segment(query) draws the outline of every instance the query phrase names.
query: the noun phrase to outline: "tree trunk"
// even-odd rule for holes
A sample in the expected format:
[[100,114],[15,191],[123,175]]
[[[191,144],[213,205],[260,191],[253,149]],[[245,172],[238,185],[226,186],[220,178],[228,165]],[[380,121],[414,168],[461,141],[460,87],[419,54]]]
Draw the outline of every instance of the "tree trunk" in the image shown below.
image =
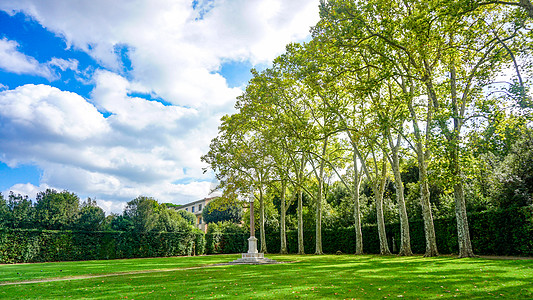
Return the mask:
[[374,185],[377,215],[378,232],[380,244],[380,255],[390,255],[391,253],[389,248],[386,235],[386,231],[384,219],[383,208],[383,194],[386,181],[386,160],[383,158],[382,175],[380,182],[378,187],[377,179]]
[[[459,258],[470,257],[475,257],[472,247],[470,238],[469,231],[463,185],[463,181],[460,163],[460,149],[459,147],[461,138],[460,133],[462,126],[462,118],[464,111],[459,112],[457,96],[457,90],[456,71],[455,64],[452,59],[450,66],[450,82],[454,127],[453,132],[443,131],[449,135],[447,147],[451,154],[451,164],[452,174],[454,181],[454,187],[455,209],[458,235],[459,253]],[[441,127],[445,127],[444,123]]]
[[282,181],[281,202],[281,231],[280,229],[281,234],[280,238],[281,242],[280,251],[281,254],[288,254],[287,248],[286,237],[286,219],[285,221],[286,215],[286,201],[285,197],[286,189],[286,183]]
[[424,223],[424,227],[426,243],[426,248],[425,257],[429,257],[438,256],[438,252],[436,242],[436,237],[430,203],[430,194],[428,181],[427,174],[426,164],[422,152],[422,156],[417,155],[418,159],[419,171],[419,180],[421,187],[421,198],[420,196],[423,217]]
[[[416,141],[415,144],[415,148],[419,170],[420,198],[420,205],[421,205],[424,223],[424,230],[426,242],[426,248],[425,257],[429,257],[438,256],[438,252],[436,242],[436,237],[431,209],[430,199],[430,195],[427,172],[426,161],[426,157],[422,143],[422,139],[420,129],[418,125],[416,114],[412,104],[412,99],[408,102],[408,106],[411,116]],[[428,113],[426,124],[427,128],[426,131],[429,131],[429,127],[432,119],[431,116],[432,112],[431,109],[431,100],[428,100]]]
[[303,191],[299,187],[298,194],[298,213],[297,211],[298,217],[298,254],[303,255],[305,254],[304,247],[303,223]]
[[322,201],[323,187],[324,179],[323,181],[324,173],[325,159],[324,157],[327,151],[327,147],[328,137],[326,136],[324,142],[320,166],[318,182],[318,189],[316,201],[316,244],[315,255],[323,255],[322,244],[321,226],[322,216]]
[[262,253],[268,253],[267,250],[266,240],[265,229],[265,213],[264,215],[265,210],[263,194],[263,192],[262,188],[259,189],[260,195],[259,199],[260,205],[260,238],[261,242],[260,251]]
[[361,224],[361,215],[359,197],[360,185],[361,181],[358,168],[357,161],[357,157],[355,151],[353,155],[354,167],[354,180],[353,193],[354,209],[355,225],[354,223],[356,238],[356,255],[363,255],[363,240]]
[[457,131],[455,131],[454,140],[452,143],[452,170],[454,181],[454,187],[455,209],[457,226],[459,250],[459,258],[471,257],[475,257],[472,247],[469,233],[469,229],[464,193],[461,169],[460,170],[459,153],[459,137]]
[[391,164],[395,180],[397,201],[399,210],[400,221],[401,229],[401,245],[399,253],[400,256],[409,256],[413,255],[411,248],[410,241],[410,237],[408,217],[404,197],[404,187],[403,182],[401,178],[399,158],[398,152],[398,148],[400,140],[400,134],[398,137],[398,144],[395,146],[393,143],[390,131],[390,128],[388,134],[389,143],[391,147],[392,151],[392,164]]

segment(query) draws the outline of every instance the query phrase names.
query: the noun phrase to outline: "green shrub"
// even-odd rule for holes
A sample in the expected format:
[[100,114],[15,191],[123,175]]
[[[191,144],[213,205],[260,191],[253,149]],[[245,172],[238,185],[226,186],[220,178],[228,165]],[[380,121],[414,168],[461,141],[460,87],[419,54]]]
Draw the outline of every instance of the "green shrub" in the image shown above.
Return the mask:
[[208,226],[207,232],[205,236],[206,242],[206,254],[233,253],[241,253],[247,251],[247,238],[249,237],[249,233],[240,226],[236,224],[226,221],[227,222],[210,223]]
[[0,263],[40,262],[127,258],[154,257],[203,254],[205,247],[204,233],[198,230],[167,233],[160,233],[150,232],[144,233],[122,232],[101,232],[30,230],[10,230],[2,229],[0,233]]
[[[510,255],[529,256],[533,255],[533,214],[533,206],[526,207],[486,211],[467,215],[470,227],[470,234],[474,253],[481,255]],[[339,251],[346,253],[355,253],[355,231],[353,227],[346,228],[323,228],[322,233],[323,252],[333,254]],[[442,218],[434,220],[438,249],[440,254],[449,254],[458,253],[458,247],[456,221],[453,216],[452,218]],[[425,253],[425,243],[424,224],[422,220],[410,220],[410,235],[412,252],[420,254]],[[377,225],[366,225],[362,227],[364,253],[379,254],[379,242]],[[390,249],[398,252],[400,248],[400,223],[386,224],[387,237]],[[315,230],[304,230],[304,248],[306,253],[315,253]],[[280,251],[280,239],[279,232],[267,235],[267,247],[272,254]],[[292,230],[287,232],[287,244],[289,253],[298,253],[297,231]]]

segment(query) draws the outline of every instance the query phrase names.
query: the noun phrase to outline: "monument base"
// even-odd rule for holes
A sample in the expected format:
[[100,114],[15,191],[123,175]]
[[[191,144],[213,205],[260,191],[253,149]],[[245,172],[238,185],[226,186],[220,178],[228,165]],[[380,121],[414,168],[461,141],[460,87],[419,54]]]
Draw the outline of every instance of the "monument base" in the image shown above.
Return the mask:
[[230,263],[235,264],[265,264],[278,263],[274,260],[270,259],[264,257],[264,253],[242,253],[242,257],[239,259],[235,260]]
[[264,257],[264,253],[259,253],[257,249],[257,238],[254,237],[256,236],[252,236],[247,240],[249,241],[249,245],[248,252],[246,253],[242,253],[242,257],[241,258],[231,262],[230,264],[266,264],[277,263],[277,261],[270,259]]

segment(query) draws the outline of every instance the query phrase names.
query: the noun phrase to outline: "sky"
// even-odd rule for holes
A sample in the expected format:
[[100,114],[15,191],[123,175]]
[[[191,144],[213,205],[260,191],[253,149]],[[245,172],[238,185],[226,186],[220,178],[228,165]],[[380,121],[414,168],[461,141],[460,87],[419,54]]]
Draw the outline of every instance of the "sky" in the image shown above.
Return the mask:
[[36,194],[49,188],[72,191],[83,200],[90,196],[108,213],[121,213],[126,203],[140,195],[153,197],[160,202],[182,204],[207,197],[215,177],[212,171],[202,172],[206,166],[199,158],[208,151],[210,141],[217,135],[221,116],[233,113],[236,99],[242,92],[251,76],[250,68],[264,69],[283,51],[288,43],[309,40],[309,28],[318,22],[318,0],[89,0],[1,0],[0,5],[0,191],[6,197],[10,191],[35,199]]

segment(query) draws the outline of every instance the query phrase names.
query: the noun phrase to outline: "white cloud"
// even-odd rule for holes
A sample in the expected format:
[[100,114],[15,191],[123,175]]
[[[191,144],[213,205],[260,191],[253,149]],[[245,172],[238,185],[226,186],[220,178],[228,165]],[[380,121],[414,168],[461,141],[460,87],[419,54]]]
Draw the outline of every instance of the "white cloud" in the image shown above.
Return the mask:
[[[204,121],[211,122],[215,121],[198,115],[197,110],[170,106],[165,106],[158,102],[127,96],[130,87],[135,86],[116,74],[103,71],[96,76],[96,85],[91,100],[113,115],[106,119],[86,98],[45,85],[26,85],[10,90],[0,92],[0,139],[6,141],[0,145],[3,160],[10,166],[26,163],[36,165],[42,170],[41,187],[61,187],[76,192],[82,197],[91,197],[107,201],[126,202],[140,195],[149,195],[165,202],[181,203],[204,197],[209,193],[209,182],[202,181],[185,184],[174,183],[179,180],[192,177],[202,180],[200,156],[205,152],[211,137],[216,133],[212,130],[203,131]],[[14,185],[11,190],[28,191],[28,195],[33,195],[37,187],[30,189],[28,185]],[[109,206],[115,208],[121,205]]]
[[0,40],[0,68],[6,71],[18,74],[27,74],[41,76],[49,79],[55,78],[49,68],[45,65],[41,65],[35,58],[28,56],[18,51],[19,44],[15,41],[8,40],[4,38]]
[[16,184],[6,191],[1,192],[5,196],[3,197],[8,196],[10,191],[14,193],[16,195],[18,194],[23,195],[27,195],[30,199],[34,200],[39,192],[44,191],[50,187],[46,184],[38,186],[35,186],[30,183],[21,184],[23,183],[19,184]]
[[227,106],[240,91],[227,88],[223,77],[211,72],[218,70],[223,60],[251,61],[255,63],[269,63],[274,57],[282,52],[287,43],[305,38],[309,32],[309,28],[318,21],[318,0],[279,0],[257,1],[242,0],[228,1],[213,1],[212,8],[199,20],[195,20],[198,15],[193,9],[191,1],[164,0],[155,2],[146,0],[98,1],[40,1],[22,0],[15,2],[0,3],[0,8],[11,13],[22,11],[36,19],[46,28],[65,38],[67,44],[86,51],[110,70],[120,71],[122,64],[115,52],[117,45],[127,46],[132,65],[133,80],[141,82],[167,101],[180,105],[198,107],[208,105]]
[[52,68],[58,68],[62,71],[69,70],[77,71],[78,67],[78,61],[74,59],[70,59],[66,60],[65,59],[57,58],[53,57],[50,61],[45,64]]
[[[0,92],[0,137],[8,141],[0,146],[3,160],[11,166],[21,163],[32,163],[42,169],[41,185],[58,186],[91,197],[96,197],[108,212],[120,210],[123,203],[141,194],[155,197],[164,202],[182,203],[204,197],[209,193],[210,176],[202,174],[201,156],[207,152],[210,140],[216,135],[221,115],[233,112],[234,99],[243,91],[236,88],[229,88],[221,75],[216,73],[225,61],[249,61],[253,64],[268,63],[284,50],[286,43],[304,39],[318,19],[318,0],[233,0],[200,1],[195,12],[190,1],[163,0],[154,2],[149,0],[42,1],[21,0],[17,1],[0,1],[0,9],[12,14],[22,12],[65,40],[67,46],[87,52],[106,69],[90,73],[95,86],[88,99],[44,85],[28,85]],[[57,57],[43,64],[19,52],[17,43],[5,39],[0,42],[0,67],[18,74],[34,74],[50,78],[65,70],[78,70],[78,61]],[[135,93],[149,94],[161,98],[170,105],[131,96]],[[131,63],[131,69],[126,70],[117,50],[121,46]],[[4,57],[18,59],[18,64],[6,63]],[[106,119],[101,113],[110,114]]]
[[32,57],[24,54],[18,50],[19,46],[17,42],[4,38],[0,40],[0,69],[17,74],[25,74],[39,76],[43,77],[51,81],[59,79],[60,77],[54,69],[58,69],[62,71],[69,70],[77,71],[78,61],[74,59],[67,60],[59,58],[53,58],[49,61],[45,63],[41,63]]
[[60,91],[59,89],[44,85],[34,85],[31,84],[0,92],[0,118],[2,131],[1,135],[7,138],[27,140],[33,142],[40,140],[68,139],[70,141],[81,141],[107,133],[109,129],[102,115],[90,104],[80,96],[74,93]]

